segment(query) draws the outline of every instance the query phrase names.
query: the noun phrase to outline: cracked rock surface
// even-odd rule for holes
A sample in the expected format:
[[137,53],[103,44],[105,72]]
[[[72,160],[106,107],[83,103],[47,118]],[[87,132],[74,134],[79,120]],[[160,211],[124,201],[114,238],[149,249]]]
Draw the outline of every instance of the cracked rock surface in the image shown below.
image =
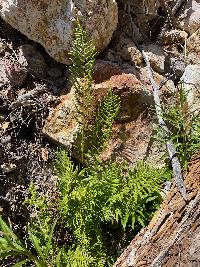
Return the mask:
[[69,63],[68,54],[71,48],[72,39],[76,18],[78,17],[92,39],[98,51],[102,51],[107,46],[111,39],[113,33],[116,28],[118,19],[118,9],[115,0],[102,0],[94,1],[72,0],[37,0],[39,1],[31,0],[22,1],[24,0],[2,0],[0,4],[0,15],[3,19],[30,39],[40,43],[53,58],[62,63]]

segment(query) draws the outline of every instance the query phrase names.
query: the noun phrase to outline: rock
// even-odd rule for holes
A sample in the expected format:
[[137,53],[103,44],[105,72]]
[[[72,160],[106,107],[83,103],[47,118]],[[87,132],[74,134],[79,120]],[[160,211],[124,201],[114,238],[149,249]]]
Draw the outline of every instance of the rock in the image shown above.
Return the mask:
[[10,84],[14,86],[19,87],[23,85],[27,77],[27,70],[16,61],[12,58],[4,58],[3,61],[4,66],[2,67],[6,70],[4,70],[7,77],[5,80],[6,83],[6,79],[8,79]]
[[[112,76],[111,78],[106,81],[96,84],[94,97],[96,106],[105,95],[109,88],[113,88],[113,91],[120,96],[121,102],[121,110],[117,120],[113,127],[113,133],[106,150],[102,153],[101,158],[106,161],[106,160],[111,159],[121,161],[125,159],[132,163],[146,158],[151,159],[153,163],[160,161],[160,155],[157,150],[156,156],[149,153],[151,145],[151,138],[153,130],[152,124],[153,118],[150,107],[153,103],[153,98],[151,92],[145,89],[146,87],[132,74],[126,74],[122,73],[122,74]],[[76,157],[73,147],[79,128],[75,118],[74,117],[74,95],[72,91],[68,95],[64,96],[61,102],[56,109],[52,111],[44,127],[43,132],[46,136],[55,142],[63,145]]]
[[79,128],[77,121],[74,116],[75,106],[75,99],[73,87],[71,91],[71,92],[66,95],[62,96],[61,102],[50,114],[47,120],[43,129],[43,134],[55,142],[63,145],[67,148],[66,149],[70,150],[76,139],[76,138]]
[[[150,28],[150,24],[153,20],[157,20],[158,18],[158,9],[159,9],[161,5],[161,1],[157,0],[148,0],[143,1],[137,0],[119,0],[124,7],[124,11],[123,9],[119,9],[119,25],[123,32],[124,33],[138,43],[144,41],[145,37],[145,35],[149,35]],[[130,15],[129,13],[128,11],[130,11]],[[131,13],[131,18],[130,16]]]
[[165,52],[157,45],[151,44],[149,45],[144,47],[144,51],[145,51],[149,59],[152,69],[159,73],[160,74],[164,74],[165,70],[165,56],[166,58]]
[[120,38],[118,42],[117,43],[116,48],[118,55],[120,55],[123,60],[128,61],[132,61],[136,66],[140,66],[142,63],[142,54],[136,46],[132,39],[123,36],[125,35],[121,34],[119,38]]
[[6,73],[5,63],[4,59],[0,59],[0,88],[5,85],[8,84],[9,84],[9,79]]
[[184,89],[187,95],[189,107],[190,107],[191,111],[198,111],[198,113],[200,109],[199,108],[200,102],[199,100],[200,94],[199,90],[200,86],[200,64],[198,65],[188,65],[185,69],[185,71],[183,75],[181,80],[182,80],[184,87]]
[[170,65],[172,73],[174,73],[176,77],[176,78],[180,78],[183,74],[185,70],[185,62],[182,60],[178,58],[170,57]]
[[76,0],[72,0],[68,1],[64,0],[50,0],[52,1],[40,0],[36,1],[34,0],[22,1],[2,0],[0,6],[0,14],[3,19],[25,35],[30,39],[35,41],[41,44],[53,58],[62,63],[69,63],[69,58],[68,54],[71,49],[76,18],[79,17],[81,23],[86,30],[96,46],[97,51],[102,51],[110,42],[112,35],[116,28],[118,20],[118,8],[115,0],[88,1]]
[[187,40],[186,53],[187,51],[187,60],[192,64],[200,64],[200,27],[196,32],[191,35]]
[[[175,86],[172,80],[167,80],[166,82],[166,78],[163,76],[155,72],[153,72],[154,79],[158,86],[159,86],[165,82],[163,86],[162,87],[162,91],[161,89],[160,94],[161,98],[163,98],[163,101],[170,101],[170,97],[176,90]],[[147,67],[144,67],[140,69],[140,73],[139,78],[140,76],[140,81],[146,86],[149,91],[152,91],[152,86],[149,80],[148,71]]]
[[16,164],[12,163],[5,163],[1,165],[0,168],[2,169],[3,173],[8,173],[12,172],[17,168]]
[[5,52],[7,49],[7,47],[5,43],[3,41],[2,43],[0,39],[0,54],[1,56],[5,54]]
[[108,49],[108,50],[105,54],[104,60],[105,59],[107,61],[114,62],[118,61],[118,58],[116,58],[116,54],[115,51],[111,50],[113,49]]
[[187,32],[180,30],[175,29],[173,30],[167,31],[164,33],[162,41],[163,45],[168,45],[173,43],[184,44],[185,44],[186,40],[188,35]]
[[97,92],[106,91],[110,88],[113,88],[113,91],[120,96],[121,100],[121,109],[120,114],[118,117],[118,122],[128,122],[133,120],[135,121],[142,112],[144,112],[147,106],[151,106],[153,103],[153,99],[151,94],[150,91],[145,90],[145,88],[143,84],[137,79],[135,75],[131,74],[126,74],[124,73],[120,75],[115,75],[113,76],[108,80],[102,83],[96,84],[95,88],[99,91]]
[[95,63],[94,65],[94,69],[93,78],[95,82],[96,83],[100,83],[109,79],[114,75],[117,75],[122,74],[122,69],[116,64],[109,61],[106,61],[98,59]]
[[37,49],[33,46],[29,44],[24,44],[26,45],[22,45],[19,49],[18,59],[20,64],[29,71],[29,73],[38,78],[45,78],[47,74],[47,68],[48,68],[43,57]]
[[182,13],[179,19],[181,20],[181,23],[185,31],[189,33],[191,35],[196,31],[197,31],[200,26],[200,4],[199,0],[188,0],[185,8],[184,13]]

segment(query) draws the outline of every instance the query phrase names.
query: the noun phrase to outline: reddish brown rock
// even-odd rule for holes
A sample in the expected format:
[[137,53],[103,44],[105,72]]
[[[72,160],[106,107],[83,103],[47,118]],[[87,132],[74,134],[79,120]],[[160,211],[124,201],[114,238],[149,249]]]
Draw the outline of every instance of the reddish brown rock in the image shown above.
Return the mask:
[[[151,139],[152,129],[152,118],[150,108],[153,103],[153,98],[151,92],[147,90],[143,84],[132,74],[113,75],[109,80],[95,85],[94,96],[96,107],[105,95],[109,88],[112,88],[114,92],[120,96],[121,102],[121,110],[117,120],[113,127],[113,133],[107,148],[101,156],[103,160],[112,159],[120,161],[125,159],[133,163],[140,159],[144,159],[149,152],[149,144]],[[78,131],[78,125],[74,116],[74,96],[72,91],[66,96],[64,97],[60,104],[51,114],[44,128],[44,134],[53,140],[62,144],[68,149],[73,149],[73,145]]]
[[98,60],[96,60],[94,67],[94,71],[93,78],[95,82],[96,83],[100,83],[109,79],[114,75],[118,75],[123,73],[123,72],[117,64],[112,63],[108,61]]
[[50,114],[47,120],[43,129],[43,134],[55,142],[63,145],[67,148],[66,149],[70,150],[75,141],[78,130],[79,129],[78,124],[74,116],[75,107],[74,102],[75,99],[73,89],[71,92],[61,98],[61,102]]

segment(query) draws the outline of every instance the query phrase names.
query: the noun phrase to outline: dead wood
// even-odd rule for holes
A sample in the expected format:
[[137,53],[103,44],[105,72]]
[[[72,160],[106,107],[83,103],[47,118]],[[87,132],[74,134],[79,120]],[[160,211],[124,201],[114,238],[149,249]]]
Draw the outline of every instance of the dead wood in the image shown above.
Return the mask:
[[[153,90],[153,94],[155,105],[156,114],[158,119],[158,122],[160,126],[163,130],[163,137],[168,137],[169,140],[169,137],[170,133],[165,122],[163,118],[163,114],[159,93],[159,87],[156,83],[153,77],[153,74],[148,57],[144,51],[145,50],[142,50],[142,54],[144,58],[148,71],[148,76]],[[184,183],[182,175],[181,166],[179,160],[177,156],[176,150],[174,145],[171,141],[167,141],[166,144],[166,148],[168,152],[169,157],[177,187],[179,191],[184,199],[185,200],[187,199],[185,186]]]
[[188,174],[184,178],[188,194],[187,197],[188,201],[186,203],[181,195],[177,190],[174,181],[172,189],[167,195],[160,208],[153,218],[148,227],[144,229],[137,235],[119,258],[113,267],[139,267],[144,266],[156,267],[161,266],[165,267],[178,266],[186,267],[196,266],[200,266],[200,256],[199,252],[200,240],[200,190],[199,192],[200,184],[200,156],[194,158],[190,164]]

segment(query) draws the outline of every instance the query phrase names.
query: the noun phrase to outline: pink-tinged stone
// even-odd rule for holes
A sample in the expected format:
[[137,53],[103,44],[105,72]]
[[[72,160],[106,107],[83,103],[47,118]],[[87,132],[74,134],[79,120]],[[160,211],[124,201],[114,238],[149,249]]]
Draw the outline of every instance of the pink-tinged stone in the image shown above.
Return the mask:
[[[151,140],[153,115],[151,107],[153,103],[153,98],[151,92],[132,74],[113,75],[109,80],[95,85],[94,96],[94,103],[97,107],[106,94],[106,93],[111,87],[115,93],[120,96],[121,102],[121,108],[120,113],[113,127],[113,133],[111,139],[108,144],[107,149],[103,152],[101,156],[103,160],[113,159],[118,161],[127,160],[132,163],[145,158],[149,152],[149,147]],[[73,144],[74,145],[79,128],[75,116],[74,95],[72,91],[69,94],[63,97],[60,103],[55,110],[51,113],[43,131],[46,136],[50,138],[55,142],[59,143],[65,146],[73,155],[77,156],[74,152]]]

